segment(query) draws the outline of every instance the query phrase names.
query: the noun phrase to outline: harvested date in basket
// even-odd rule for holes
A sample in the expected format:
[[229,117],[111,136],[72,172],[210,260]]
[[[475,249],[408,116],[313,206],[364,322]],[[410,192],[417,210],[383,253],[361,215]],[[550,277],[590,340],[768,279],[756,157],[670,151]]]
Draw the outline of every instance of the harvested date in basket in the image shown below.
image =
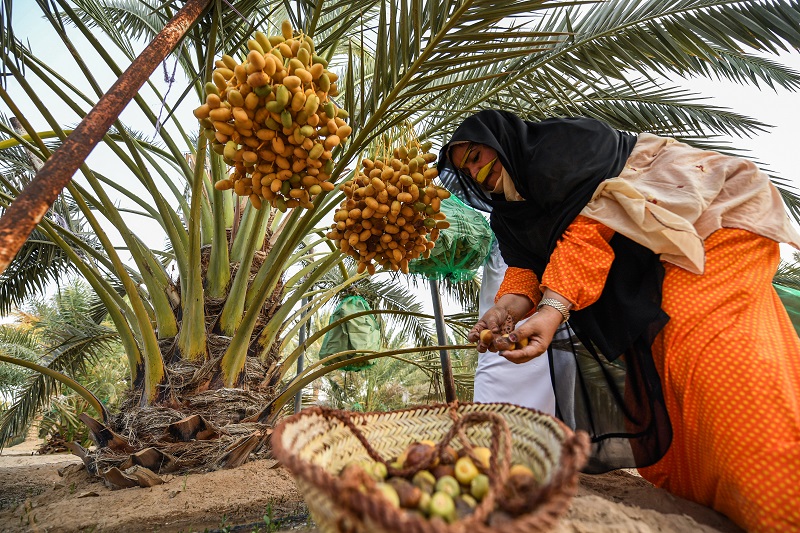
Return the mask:
[[[384,463],[372,460],[364,460],[348,464],[339,475],[348,482],[357,484],[367,476],[375,482],[374,487],[386,500],[388,505],[413,512],[424,518],[439,518],[449,523],[466,518],[474,513],[479,503],[483,501],[490,489],[489,475],[492,453],[488,447],[461,448],[457,451],[448,445],[436,456],[436,443],[428,440],[413,443],[388,465],[395,471],[419,468],[415,473],[402,476],[389,474],[389,469]],[[535,506],[543,483],[528,466],[517,463],[510,466],[495,509],[489,517],[488,524],[516,517]],[[369,483],[360,485],[367,492]]]

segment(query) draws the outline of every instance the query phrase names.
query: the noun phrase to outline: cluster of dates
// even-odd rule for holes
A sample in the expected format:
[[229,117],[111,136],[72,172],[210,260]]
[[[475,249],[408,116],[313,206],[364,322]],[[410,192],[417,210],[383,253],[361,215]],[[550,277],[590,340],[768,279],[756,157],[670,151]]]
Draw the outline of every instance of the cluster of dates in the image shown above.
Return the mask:
[[408,262],[421,256],[428,257],[441,230],[450,226],[440,209],[441,201],[450,196],[450,192],[432,183],[438,175],[436,168],[428,166],[437,159],[434,153],[426,153],[431,144],[412,142],[393,149],[392,157],[362,159],[362,168],[353,178],[341,185],[346,197],[335,214],[333,223],[327,237],[336,242],[340,250],[356,259],[358,272],[367,271],[374,275],[376,263],[388,270],[408,272]]
[[248,197],[257,209],[264,201],[281,210],[298,207],[312,209],[314,195],[333,190],[334,185],[328,181],[334,168],[332,151],[353,132],[345,120],[349,113],[335,105],[329,97],[338,94],[337,75],[327,69],[327,61],[314,54],[314,42],[310,37],[297,34],[288,21],[283,21],[282,35],[268,36],[258,31],[248,42],[249,52],[241,62],[226,54],[218,61],[210,83],[206,84],[206,101],[194,111],[215,151],[223,156],[225,161],[232,169],[230,175],[214,184],[218,190],[233,189],[240,196]]

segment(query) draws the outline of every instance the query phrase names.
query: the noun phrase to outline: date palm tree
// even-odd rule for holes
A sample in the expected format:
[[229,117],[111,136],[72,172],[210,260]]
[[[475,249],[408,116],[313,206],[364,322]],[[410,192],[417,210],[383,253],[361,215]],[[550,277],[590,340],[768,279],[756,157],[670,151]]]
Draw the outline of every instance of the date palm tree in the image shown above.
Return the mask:
[[[102,452],[94,464],[100,471],[120,464],[119,455],[165,444],[165,433],[171,440],[201,436],[230,440],[229,448],[210,462],[218,466],[234,466],[267,440],[266,425],[298,390],[330,369],[313,368],[290,381],[296,350],[287,351],[287,341],[342,290],[364,279],[323,236],[327,217],[344,197],[338,189],[316,196],[313,210],[256,209],[211,186],[226,173],[224,161],[211,151],[189,111],[200,103],[215,60],[225,53],[241,58],[255,29],[274,35],[284,19],[315,42],[316,50],[340,76],[339,105],[350,113],[351,141],[335,152],[334,183],[348,179],[357,161],[411,128],[417,138],[441,142],[465,115],[487,107],[503,107],[530,119],[581,114],[600,118],[623,130],[673,135],[694,144],[715,147],[713,135],[751,135],[767,127],[758,120],[712,106],[670,81],[698,75],[796,91],[800,75],[763,55],[800,47],[800,5],[791,0],[616,0],[580,3],[556,0],[485,1],[373,0],[338,1],[212,0],[173,53],[180,74],[170,91],[181,96],[172,106],[152,82],[134,98],[129,113],[157,132],[154,139],[119,119],[102,139],[102,150],[114,163],[85,162],[60,198],[78,213],[85,230],[61,223],[54,207],[38,226],[33,248],[52,251],[51,269],[29,270],[30,253],[16,257],[12,272],[29,272],[30,280],[5,281],[35,290],[65,262],[88,281],[107,310],[127,355],[133,394],[119,415],[92,426]],[[104,92],[101,75],[115,77],[170,20],[183,1],[45,0],[37,2],[59,42],[25,44],[8,18],[1,43],[7,82],[0,95],[9,113],[21,121],[21,133],[4,121],[0,157],[17,146],[44,162],[66,138],[72,122],[83,118]],[[159,251],[134,229],[136,216],[154,221],[167,244]],[[4,175],[0,206],[10,206],[23,185],[14,175]],[[49,51],[57,45],[70,49],[73,64],[50,64]],[[376,307],[375,314],[421,320],[420,312]],[[776,176],[792,214],[800,214],[798,197]],[[430,351],[429,340],[419,336],[408,352]],[[219,391],[240,391],[224,407]],[[356,355],[359,361],[404,351]],[[243,423],[243,430],[221,427],[233,420]],[[169,415],[144,416],[157,406]],[[328,273],[340,272],[341,280],[332,285]],[[216,394],[216,402],[193,400]]]

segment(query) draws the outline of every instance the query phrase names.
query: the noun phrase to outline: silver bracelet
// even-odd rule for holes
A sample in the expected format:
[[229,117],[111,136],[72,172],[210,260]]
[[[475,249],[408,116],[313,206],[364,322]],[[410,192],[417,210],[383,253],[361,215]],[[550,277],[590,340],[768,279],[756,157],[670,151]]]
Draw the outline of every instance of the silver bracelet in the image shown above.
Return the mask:
[[536,307],[538,312],[542,306],[549,306],[555,309],[561,313],[563,319],[561,323],[567,322],[570,316],[569,310],[564,304],[557,300],[552,298],[543,298]]

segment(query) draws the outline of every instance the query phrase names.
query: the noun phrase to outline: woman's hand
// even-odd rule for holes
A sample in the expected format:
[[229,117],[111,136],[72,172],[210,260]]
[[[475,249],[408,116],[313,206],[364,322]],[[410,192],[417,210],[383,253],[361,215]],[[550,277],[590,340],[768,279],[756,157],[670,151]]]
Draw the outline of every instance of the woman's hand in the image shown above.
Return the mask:
[[467,335],[469,342],[476,342],[478,351],[481,353],[488,351],[498,351],[493,342],[488,344],[481,340],[481,332],[485,330],[490,330],[493,334],[497,335],[501,334],[503,325],[505,324],[509,315],[508,310],[504,307],[499,305],[495,305],[486,312]]
[[[543,354],[547,349],[564,318],[559,310],[544,304],[538,312],[534,314],[525,322],[517,326],[509,335],[508,340],[516,343],[518,339],[527,338],[529,343],[523,348],[512,350],[501,350],[498,354],[515,363],[523,363],[531,360]],[[573,305],[566,298],[548,289],[544,293],[544,297],[556,299],[569,309]]]
[[506,294],[497,300],[496,305],[489,309],[481,318],[467,336],[468,340],[478,343],[478,352],[483,353],[488,350],[497,352],[499,347],[492,343],[481,342],[480,335],[482,331],[488,329],[495,335],[499,335],[503,333],[503,328],[507,320],[512,324],[516,324],[518,320],[526,315],[532,309],[533,304],[529,298],[525,296],[517,294]]

